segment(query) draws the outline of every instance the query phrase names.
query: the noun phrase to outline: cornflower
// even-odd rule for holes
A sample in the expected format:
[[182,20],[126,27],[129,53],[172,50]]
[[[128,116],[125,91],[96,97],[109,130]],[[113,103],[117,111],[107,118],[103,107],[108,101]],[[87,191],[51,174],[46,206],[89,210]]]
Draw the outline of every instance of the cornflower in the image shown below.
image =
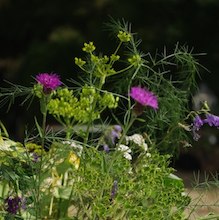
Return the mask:
[[131,88],[130,95],[136,102],[142,106],[147,106],[151,107],[156,110],[158,109],[158,102],[157,98],[153,93],[149,91],[145,88],[142,88],[138,86]]
[[54,90],[62,84],[62,81],[61,83],[59,75],[55,74],[43,73],[41,73],[36,76],[36,81],[43,86],[43,88],[44,92],[48,93]]

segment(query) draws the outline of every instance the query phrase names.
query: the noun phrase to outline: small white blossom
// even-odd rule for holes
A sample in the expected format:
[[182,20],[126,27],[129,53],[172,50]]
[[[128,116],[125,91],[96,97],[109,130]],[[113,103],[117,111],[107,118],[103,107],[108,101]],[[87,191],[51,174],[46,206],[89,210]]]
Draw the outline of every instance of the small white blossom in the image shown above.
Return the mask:
[[120,145],[119,145],[117,149],[125,154],[122,155],[128,160],[132,160],[131,151],[131,149],[127,146],[122,144]]
[[124,158],[126,158],[128,160],[132,160],[132,158],[131,154],[130,154],[126,152],[123,154]]
[[131,153],[131,150],[128,146],[121,144],[118,146],[118,149],[119,151]]
[[0,137],[0,151],[15,151],[10,147],[15,146],[17,145],[17,143],[9,139],[5,140],[4,141],[2,137]]
[[83,146],[72,140],[70,141],[63,141],[63,144],[66,144],[70,146],[75,149],[78,156],[80,157],[82,153],[83,149]]
[[131,136],[126,136],[126,142],[127,144],[131,141],[138,145],[138,146],[142,147],[144,151],[147,151],[148,149],[148,145],[146,144],[144,139],[142,135],[138,134],[135,134]]
[[146,153],[147,158],[148,157],[151,157],[151,153]]
[[145,142],[142,146],[144,151],[147,151],[148,150],[148,146]]

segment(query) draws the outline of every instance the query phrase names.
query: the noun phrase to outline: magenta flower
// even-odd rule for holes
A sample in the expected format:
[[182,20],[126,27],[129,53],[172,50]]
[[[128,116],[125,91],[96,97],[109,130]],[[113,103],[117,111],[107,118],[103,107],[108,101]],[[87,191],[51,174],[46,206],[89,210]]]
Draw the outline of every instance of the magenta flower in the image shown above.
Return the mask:
[[43,86],[43,88],[45,92],[49,92],[56,89],[56,88],[62,84],[61,80],[60,82],[60,78],[57,74],[41,73],[36,76],[36,81]]
[[138,87],[132,87],[130,92],[130,96],[138,103],[143,106],[149,106],[156,110],[157,108],[158,110],[158,101],[156,96],[151,92],[144,88]]

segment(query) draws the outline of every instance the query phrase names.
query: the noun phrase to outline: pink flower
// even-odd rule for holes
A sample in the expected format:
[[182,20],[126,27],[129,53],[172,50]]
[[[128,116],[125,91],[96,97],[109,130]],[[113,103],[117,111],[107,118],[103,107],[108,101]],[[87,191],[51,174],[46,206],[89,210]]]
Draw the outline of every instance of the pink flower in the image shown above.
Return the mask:
[[60,81],[60,77],[56,74],[42,73],[41,73],[36,76],[36,81],[43,86],[45,92],[50,92],[48,91],[54,90],[63,83]]
[[157,108],[158,110],[158,101],[156,96],[151,92],[144,88],[143,88],[136,86],[137,87],[132,87],[130,92],[130,96],[138,103],[143,106],[149,106],[156,110]]

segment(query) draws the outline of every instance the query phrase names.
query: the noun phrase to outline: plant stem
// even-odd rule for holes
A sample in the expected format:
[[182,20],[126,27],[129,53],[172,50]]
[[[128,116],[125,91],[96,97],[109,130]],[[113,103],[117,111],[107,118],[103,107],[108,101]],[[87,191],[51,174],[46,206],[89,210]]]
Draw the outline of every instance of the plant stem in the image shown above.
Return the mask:
[[[37,182],[38,186],[37,185],[36,200],[37,204],[36,205],[36,219],[40,218],[41,216],[40,198],[40,188],[41,176],[42,168],[43,156],[43,152],[45,144],[46,127],[47,111],[47,105],[48,97],[46,95],[43,98],[42,102],[41,100],[41,112],[43,116],[42,123],[42,128],[41,145],[41,152],[39,164],[39,170]],[[38,215],[39,212],[39,217]]]

